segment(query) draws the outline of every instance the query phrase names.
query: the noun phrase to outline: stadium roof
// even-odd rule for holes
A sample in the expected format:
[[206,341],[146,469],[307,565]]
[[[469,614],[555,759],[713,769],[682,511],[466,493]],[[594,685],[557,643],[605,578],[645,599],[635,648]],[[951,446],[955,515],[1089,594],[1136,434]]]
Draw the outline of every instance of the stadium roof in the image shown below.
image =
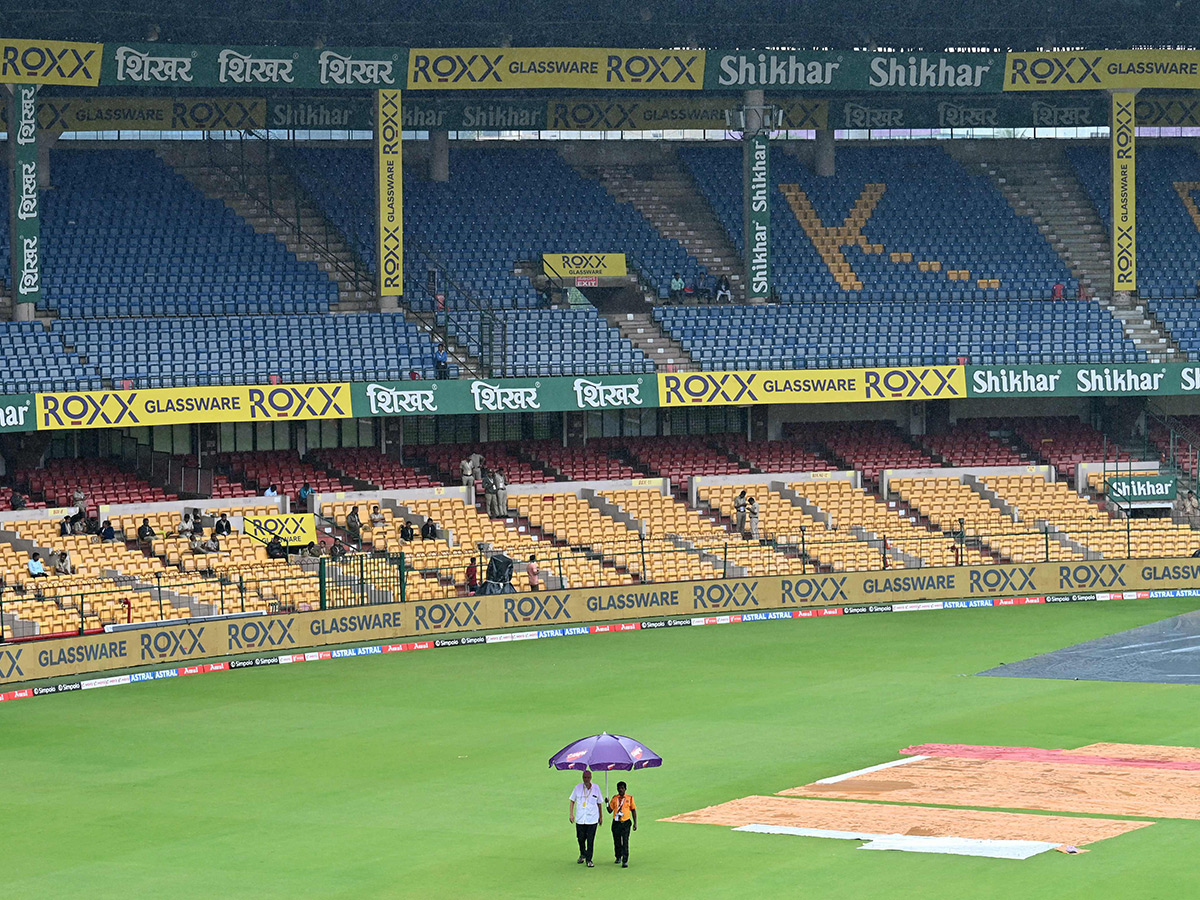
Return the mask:
[[5,4],[5,36],[66,40],[129,41],[152,39],[181,43],[304,44],[322,42],[339,46],[533,46],[885,48],[940,50],[977,47],[1024,50],[1051,48],[1188,47],[1200,46],[1200,21],[1194,0],[1013,0],[971,3],[960,0],[749,0],[606,0],[283,0],[40,0],[31,4],[17,0]]

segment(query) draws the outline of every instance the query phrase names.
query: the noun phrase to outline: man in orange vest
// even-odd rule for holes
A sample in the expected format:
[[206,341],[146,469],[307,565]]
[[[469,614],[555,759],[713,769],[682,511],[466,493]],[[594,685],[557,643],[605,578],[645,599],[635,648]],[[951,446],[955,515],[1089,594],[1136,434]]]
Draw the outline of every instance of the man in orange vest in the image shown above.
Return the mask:
[[611,828],[614,842],[615,862],[620,864],[623,868],[628,867],[630,829],[637,831],[637,812],[633,797],[626,793],[627,784],[622,781],[617,783],[617,794],[608,802],[608,808],[612,815],[612,823]]

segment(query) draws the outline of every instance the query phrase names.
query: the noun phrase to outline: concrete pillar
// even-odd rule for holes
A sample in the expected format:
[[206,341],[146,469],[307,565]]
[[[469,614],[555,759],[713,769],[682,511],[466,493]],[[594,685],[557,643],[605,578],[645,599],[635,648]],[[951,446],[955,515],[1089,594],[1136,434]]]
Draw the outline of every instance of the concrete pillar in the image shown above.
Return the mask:
[[433,131],[430,133],[431,143],[430,180],[434,182],[448,182],[450,178],[449,153],[449,139],[447,131]]
[[814,169],[817,175],[826,177],[835,175],[835,157],[834,134],[833,129],[817,129],[815,145],[815,160]]

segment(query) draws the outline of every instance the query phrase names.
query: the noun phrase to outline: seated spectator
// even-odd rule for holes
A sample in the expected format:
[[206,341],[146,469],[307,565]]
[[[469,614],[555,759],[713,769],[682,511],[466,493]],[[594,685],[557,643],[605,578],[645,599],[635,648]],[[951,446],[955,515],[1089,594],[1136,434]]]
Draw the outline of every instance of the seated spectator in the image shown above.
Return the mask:
[[25,497],[14,489],[10,499],[10,506],[13,511],[18,511],[25,510],[27,505],[27,501]]
[[74,519],[72,526],[72,533],[75,535],[86,535],[88,532],[88,522],[85,516],[81,515],[77,515]]
[[184,512],[178,532],[179,537],[189,538],[194,533],[195,529],[195,524],[192,520],[190,514]]
[[362,525],[359,511],[356,505],[347,516],[345,527],[348,535],[354,543],[358,544],[361,540],[361,533]]
[[679,273],[675,272],[670,282],[670,298],[672,302],[680,302],[683,298],[685,284]]
[[204,548],[205,543],[202,534],[194,532],[189,539],[189,547],[193,553],[203,553],[207,552]]
[[331,561],[337,562],[346,555],[347,551],[345,545],[340,542],[334,542],[334,543],[330,550],[329,557]]
[[373,506],[370,518],[372,528],[378,528],[383,527],[386,523],[386,519],[380,510],[379,505]]
[[75,569],[67,551],[62,549],[57,555],[57,559],[54,566],[54,573],[61,575],[71,575],[75,574]]
[[432,518],[433,517],[427,517],[421,528],[421,535],[423,539],[430,540],[437,540],[437,527]]
[[155,531],[150,525],[148,519],[144,517],[142,525],[137,529],[137,539],[138,543],[148,548],[152,543],[153,539],[157,536]]
[[288,554],[287,548],[282,543],[278,535],[274,535],[266,546],[267,555],[269,559],[286,559]]
[[412,542],[415,538],[415,531],[411,522],[406,520],[400,530],[400,535],[403,540],[407,542]]
[[29,575],[34,578],[44,578],[48,577],[39,553],[34,552],[27,565]]
[[220,536],[228,536],[232,531],[232,527],[229,521],[226,513],[221,513],[219,520],[215,524],[213,530],[213,534]]
[[716,300],[718,303],[723,302],[731,303],[733,298],[730,281],[727,275],[722,274],[718,280],[716,291]]
[[305,482],[298,493],[298,501],[301,509],[307,511],[309,503],[309,498],[313,495],[314,491],[309,483]]
[[301,555],[308,558],[320,558],[323,554],[322,552],[323,548],[321,544],[317,542],[311,542],[301,551]]
[[101,541],[108,542],[114,541],[116,538],[116,533],[111,521],[106,520],[99,533]]
[[71,536],[73,532],[70,516],[64,516],[60,524],[60,536]]
[[81,486],[76,485],[72,494],[72,506],[76,507],[79,512],[85,511],[86,503],[86,495]]
[[204,551],[210,553],[220,552],[221,549],[219,541],[219,536],[215,529],[210,534],[209,540],[203,541],[201,545]]
[[277,486],[271,483],[264,493],[264,497],[277,497],[278,493]]

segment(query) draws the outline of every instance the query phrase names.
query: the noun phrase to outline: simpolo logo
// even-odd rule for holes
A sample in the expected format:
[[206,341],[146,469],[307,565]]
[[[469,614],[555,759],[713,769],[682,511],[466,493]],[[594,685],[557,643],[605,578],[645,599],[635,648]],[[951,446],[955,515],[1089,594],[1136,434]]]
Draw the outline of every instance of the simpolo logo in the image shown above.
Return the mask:
[[136,391],[123,396],[115,393],[85,394],[69,394],[60,398],[51,394],[41,395],[43,427],[91,426],[99,420],[108,425],[131,424],[141,424],[133,409],[134,402],[138,395]]
[[96,52],[93,48],[82,54],[75,48],[67,47],[57,52],[52,47],[34,44],[22,48],[12,44],[4,45],[0,57],[0,77],[12,76],[22,80],[55,77],[68,81],[74,80],[78,75],[87,80],[94,80],[91,65]]
[[918,369],[866,370],[864,377],[866,398],[909,399],[916,397],[925,397],[962,396],[952,382],[952,373],[943,373],[940,369],[928,368]]
[[683,81],[693,84],[698,84],[693,68],[699,58],[698,54],[685,58],[675,54],[625,56],[610,54],[607,61],[606,77],[608,82],[647,84],[658,82],[668,86]]
[[759,581],[748,583],[741,583],[729,585],[719,582],[711,584],[698,584],[693,586],[693,608],[698,609],[754,606],[759,605],[756,593]]
[[1097,565],[1093,564],[1063,565],[1059,567],[1059,587],[1063,589],[1081,589],[1109,588],[1126,585],[1123,575],[1126,564],[1117,565],[1109,564]]
[[337,417],[345,417],[346,413],[340,404],[339,396],[344,388],[339,385],[329,390],[319,385],[305,387],[299,386],[279,387],[268,390],[253,387],[249,391],[251,419],[323,418],[329,415],[331,410]]
[[1018,83],[1043,85],[1063,83],[1074,85],[1079,85],[1086,81],[1102,83],[1095,71],[1103,61],[1101,56],[1088,57],[1076,56],[1056,57],[1038,57],[1032,60],[1027,60],[1019,57],[1014,59],[1010,81],[1014,85]]
[[503,621],[507,624],[513,622],[549,622],[573,618],[567,606],[571,594],[560,595],[550,594],[544,596],[540,595],[524,596],[516,598],[506,598],[504,602],[505,617]]
[[554,103],[548,128],[555,129],[559,128],[583,130],[621,130],[626,127],[633,129],[637,124],[633,116],[639,107],[639,103],[607,102],[581,102],[572,104],[562,103]]
[[156,660],[177,657],[183,657],[207,653],[201,640],[204,634],[205,627],[194,628],[188,627],[139,634],[142,660]]
[[850,601],[843,587],[848,580],[847,576],[815,576],[790,579],[785,578],[781,581],[782,603],[820,603],[829,604]]
[[681,404],[710,404],[717,401],[754,403],[760,401],[752,387],[758,374],[743,376],[737,373],[709,374],[696,373],[685,376],[671,375],[665,376],[666,400]]
[[445,54],[433,57],[423,54],[413,56],[411,85],[415,86],[421,83],[454,83],[463,82],[477,84],[490,80],[496,83],[502,83],[498,68],[504,57],[503,53],[492,56],[481,54],[473,54],[468,57],[457,54]]
[[1038,586],[1034,583],[1033,575],[1037,570],[1033,567],[1016,567],[1009,569],[989,567],[981,569],[971,569],[969,580],[971,594],[983,593],[987,594],[1002,593],[1021,593],[1028,589],[1036,591]]
[[230,649],[253,650],[268,647],[290,646],[296,643],[291,631],[295,619],[266,618],[229,622],[227,631]]
[[429,631],[444,630],[454,628],[465,628],[472,624],[482,628],[482,623],[477,613],[482,601],[459,601],[452,603],[421,603],[416,606],[414,612],[414,627],[420,630]]

